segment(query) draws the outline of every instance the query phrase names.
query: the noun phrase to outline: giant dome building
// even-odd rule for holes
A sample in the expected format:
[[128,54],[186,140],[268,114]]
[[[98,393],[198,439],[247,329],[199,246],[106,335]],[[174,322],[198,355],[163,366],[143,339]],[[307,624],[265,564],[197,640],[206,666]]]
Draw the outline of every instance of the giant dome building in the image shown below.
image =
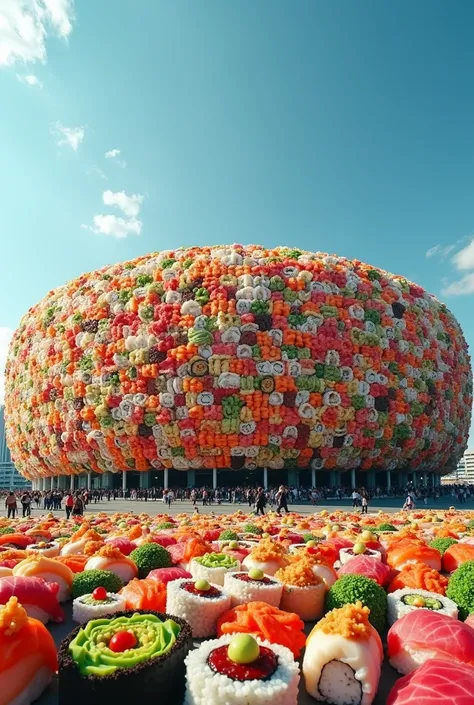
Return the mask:
[[459,325],[447,307],[416,284],[356,260],[286,248],[235,245],[171,250],[152,254],[86,274],[54,290],[25,314],[11,344],[6,369],[7,440],[17,469],[30,480],[69,475],[104,477],[120,473],[133,484],[204,484],[218,470],[227,486],[232,478],[265,480],[352,484],[367,474],[390,471],[393,483],[399,473],[446,473],[456,465],[467,444],[472,402],[472,378],[467,346]]

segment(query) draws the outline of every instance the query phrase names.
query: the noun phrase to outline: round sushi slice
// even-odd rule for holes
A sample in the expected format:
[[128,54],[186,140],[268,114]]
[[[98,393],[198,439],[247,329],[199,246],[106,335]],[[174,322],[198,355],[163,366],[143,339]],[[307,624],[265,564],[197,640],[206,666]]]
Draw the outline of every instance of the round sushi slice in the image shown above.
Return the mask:
[[191,641],[191,630],[183,619],[158,612],[126,611],[91,621],[78,627],[61,643],[58,654],[59,660],[59,705],[103,705],[107,703],[135,703],[139,695],[140,705],[156,705],[158,692],[161,702],[171,705],[181,705],[184,694],[185,668],[184,660],[189,650]]
[[339,553],[340,562],[342,566],[361,555],[371,558],[380,562],[382,561],[382,556],[380,552],[374,549],[367,548],[362,542],[360,545],[362,547],[360,551],[357,551],[358,544],[356,544],[351,548],[342,548]]
[[456,604],[448,598],[439,594],[430,592],[425,590],[417,590],[406,588],[395,591],[389,594],[387,598],[388,608],[388,621],[390,626],[407,613],[421,609],[429,610],[458,619],[458,609]]
[[269,576],[265,576],[261,570],[252,568],[249,572],[244,572],[226,573],[224,581],[224,590],[231,598],[231,607],[251,602],[258,601],[264,602],[275,607],[279,607],[281,599],[283,587],[279,581]]
[[333,705],[371,705],[377,692],[383,656],[383,649],[380,637],[369,621],[370,610],[359,601],[331,611],[315,626],[308,637],[302,667],[307,691],[315,700]]
[[291,652],[286,647],[261,640],[247,634],[238,635],[225,635],[216,640],[206,641],[197,649],[189,653],[186,659],[186,686],[185,705],[225,705],[263,705],[269,703],[273,705],[297,705],[299,669]]
[[47,557],[55,557],[59,555],[60,551],[60,544],[56,542],[52,541],[41,541],[38,543],[28,545],[28,551],[32,550],[43,555]]
[[98,587],[91,593],[80,596],[73,601],[73,620],[78,623],[86,622],[92,619],[126,610],[126,600],[124,596],[109,592],[102,587]]
[[315,574],[310,561],[302,559],[280,570],[274,576],[283,584],[283,588],[280,606],[284,611],[296,613],[303,621],[313,621],[320,618],[324,611],[324,603],[326,591],[326,586],[323,580]]
[[288,565],[288,553],[283,544],[280,544],[269,539],[264,539],[259,542],[242,563],[242,567],[248,570],[255,568],[259,569],[267,575],[273,576],[279,569]]
[[212,583],[223,586],[225,575],[229,572],[239,571],[240,567],[240,561],[225,553],[208,553],[199,557],[193,558],[190,564],[190,572],[194,579],[204,579]]
[[222,590],[221,586],[211,584],[203,579],[196,580],[180,579],[168,583],[166,609],[167,613],[178,615],[188,622],[192,630],[193,637],[200,638],[212,636],[216,634],[218,618],[230,608],[231,598]]

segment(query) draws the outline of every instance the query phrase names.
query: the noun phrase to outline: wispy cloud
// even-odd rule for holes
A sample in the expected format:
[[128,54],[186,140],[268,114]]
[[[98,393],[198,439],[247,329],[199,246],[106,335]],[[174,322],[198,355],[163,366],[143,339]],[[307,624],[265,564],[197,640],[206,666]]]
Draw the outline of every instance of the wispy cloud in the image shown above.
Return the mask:
[[446,296],[459,296],[466,295],[474,293],[474,273],[469,273],[464,276],[460,279],[444,286],[442,290],[442,294]]
[[459,270],[463,271],[467,270],[474,269],[474,238],[470,240],[469,244],[458,252],[453,256],[452,261],[455,267]]
[[142,222],[135,217],[126,219],[113,215],[96,215],[93,219],[93,226],[82,225],[82,227],[91,231],[97,234],[101,234],[111,236],[122,239],[132,234],[136,235],[140,235],[142,230]]
[[37,87],[35,88],[42,89],[43,85],[41,81],[36,76],[32,74],[26,75],[17,74],[17,76],[18,80],[32,87]]
[[13,335],[13,330],[7,327],[0,327],[0,404],[3,404],[4,400],[5,386],[5,379],[4,375],[7,356],[10,343],[11,339]]
[[66,40],[72,31],[74,19],[74,0],[0,0],[0,66],[12,66],[17,63],[45,62],[47,57],[46,43],[49,38],[54,37]]
[[85,128],[81,126],[79,127],[67,127],[63,125],[58,120],[55,124],[51,131],[51,132],[56,139],[58,146],[70,146],[76,152],[84,139],[85,135]]
[[442,258],[447,256],[455,249],[456,245],[454,244],[446,246],[443,246],[439,244],[427,250],[425,254],[426,257],[429,258],[436,256],[438,256]]
[[114,148],[114,149],[107,151],[104,156],[107,159],[113,160],[117,165],[123,168],[125,168],[127,165],[125,161],[119,158],[121,151],[120,149]]
[[103,201],[105,205],[118,207],[125,215],[132,217],[136,216],[139,214],[144,198],[143,194],[135,194],[128,196],[124,191],[115,193],[110,190],[108,190],[103,193]]
[[104,180],[108,180],[107,176],[102,169],[95,165],[94,165],[87,171],[87,175],[92,176],[96,176],[101,179]]

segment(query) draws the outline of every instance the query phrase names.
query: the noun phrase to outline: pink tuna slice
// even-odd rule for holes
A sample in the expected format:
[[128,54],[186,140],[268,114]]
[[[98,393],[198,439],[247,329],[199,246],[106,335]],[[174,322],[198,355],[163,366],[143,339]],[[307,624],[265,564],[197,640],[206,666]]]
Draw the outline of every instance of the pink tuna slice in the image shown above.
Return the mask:
[[125,537],[115,537],[111,538],[105,539],[105,543],[110,544],[115,547],[119,549],[123,555],[127,556],[136,548],[136,544],[131,541]]
[[430,659],[415,671],[399,679],[395,684],[388,697],[387,705],[443,705],[447,703],[451,705],[472,705],[474,698],[474,667],[469,665],[437,659]]
[[178,544],[168,546],[167,549],[170,554],[172,559],[173,565],[175,565],[179,563],[183,560],[186,548],[186,544],[184,543],[176,543]]
[[413,611],[405,615],[396,621],[390,629],[387,636],[387,645],[389,659],[395,656],[404,648],[426,651],[435,652],[436,658],[474,665],[474,629],[462,622],[446,615],[424,609],[417,611]]
[[187,579],[192,578],[192,574],[180,567],[173,567],[171,568],[161,568],[153,570],[148,574],[147,578],[156,580],[166,584],[171,581],[183,578]]
[[161,534],[152,535],[151,537],[152,541],[166,548],[176,544],[176,539],[169,535],[160,533]]
[[41,577],[8,576],[0,579],[0,604],[6,604],[10,597],[14,596],[18,598],[18,602],[23,605],[26,610],[28,605],[34,606],[42,610],[49,615],[50,619],[55,622],[64,622],[64,613],[58,602],[57,596],[60,586],[56,583],[46,583]]
[[349,561],[339,569],[338,574],[340,575],[351,574],[358,574],[372,579],[382,586],[386,584],[391,574],[391,569],[386,565],[377,560],[372,557],[363,555],[359,555]]

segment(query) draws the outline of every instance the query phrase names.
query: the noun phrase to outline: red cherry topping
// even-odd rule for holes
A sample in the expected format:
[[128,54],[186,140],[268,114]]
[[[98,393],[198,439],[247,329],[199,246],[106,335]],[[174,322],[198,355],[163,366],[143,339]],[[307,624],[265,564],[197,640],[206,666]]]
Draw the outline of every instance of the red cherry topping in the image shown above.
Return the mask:
[[135,647],[137,643],[137,639],[133,633],[129,631],[119,631],[111,638],[108,645],[111,650],[117,653],[122,652]]
[[107,599],[107,592],[105,588],[101,586],[99,586],[92,592],[92,596],[94,600],[102,601]]

